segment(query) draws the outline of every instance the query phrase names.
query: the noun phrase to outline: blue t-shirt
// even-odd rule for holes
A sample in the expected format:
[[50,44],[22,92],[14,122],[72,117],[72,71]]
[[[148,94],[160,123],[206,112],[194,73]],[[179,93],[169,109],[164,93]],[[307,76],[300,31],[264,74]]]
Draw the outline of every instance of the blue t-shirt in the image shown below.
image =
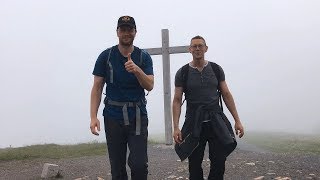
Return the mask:
[[[120,52],[117,45],[102,52],[99,56],[97,60],[93,71],[93,75],[103,77],[105,78],[107,87],[106,90],[106,98],[110,100],[121,102],[142,102],[140,107],[141,115],[147,116],[145,93],[144,89],[140,85],[135,75],[126,71],[124,64],[127,60],[127,57],[124,57]],[[131,57],[135,64],[139,66],[143,70],[146,75],[153,75],[153,65],[151,57],[146,51],[142,50],[135,46],[131,56]],[[103,115],[115,119],[122,120],[123,116],[122,107],[118,106],[106,105],[103,112]],[[113,71],[113,83],[110,83],[110,72],[107,63],[108,58],[110,49],[112,49],[109,60],[112,65]],[[128,114],[129,120],[135,119],[136,111],[135,107],[128,107]],[[142,57],[142,61],[140,60]]]

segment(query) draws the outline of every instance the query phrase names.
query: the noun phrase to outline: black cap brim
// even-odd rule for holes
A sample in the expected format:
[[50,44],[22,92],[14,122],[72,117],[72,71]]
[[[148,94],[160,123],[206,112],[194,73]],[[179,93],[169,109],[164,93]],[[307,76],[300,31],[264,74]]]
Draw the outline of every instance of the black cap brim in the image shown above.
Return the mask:
[[129,23],[121,23],[123,24],[119,24],[117,28],[121,27],[122,26],[128,26],[133,28],[137,28],[135,26]]

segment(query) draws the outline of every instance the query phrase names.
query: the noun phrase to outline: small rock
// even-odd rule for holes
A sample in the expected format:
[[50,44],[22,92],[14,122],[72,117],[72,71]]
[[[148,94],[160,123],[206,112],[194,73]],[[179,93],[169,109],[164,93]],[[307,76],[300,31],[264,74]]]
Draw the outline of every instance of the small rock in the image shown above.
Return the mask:
[[179,169],[176,171],[181,172],[186,171],[183,169]]
[[269,172],[271,173],[267,173],[267,175],[275,175],[277,173]]
[[291,178],[289,177],[284,177],[279,176],[279,177],[274,178],[277,180],[291,180]]
[[59,175],[61,176],[60,172],[58,168],[59,166],[55,164],[45,163],[43,167],[42,173],[41,174],[41,178],[45,178],[44,179],[46,178],[59,176]]
[[173,179],[177,177],[175,175],[171,175],[166,178],[171,179]]
[[89,176],[85,176],[81,178],[77,178],[73,180],[90,180],[90,177]]
[[264,176],[261,176],[254,178],[254,180],[263,180],[264,178]]
[[252,162],[250,163],[246,163],[244,164],[254,166],[256,164]]
[[300,170],[298,170],[295,172],[302,173],[302,171]]

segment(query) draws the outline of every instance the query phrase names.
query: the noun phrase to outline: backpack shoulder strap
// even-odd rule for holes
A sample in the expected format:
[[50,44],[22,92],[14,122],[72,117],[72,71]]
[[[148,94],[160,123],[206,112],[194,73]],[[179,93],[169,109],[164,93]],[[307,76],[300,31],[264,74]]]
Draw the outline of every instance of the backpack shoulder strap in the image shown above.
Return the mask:
[[140,49],[140,48],[135,46],[135,48],[137,48],[139,53],[140,50],[140,56],[139,63],[137,65],[140,67],[142,67],[144,62],[144,55],[148,54],[147,53],[144,49]]
[[182,85],[184,96],[185,96],[183,101],[182,102],[181,106],[182,106],[187,98],[187,85],[188,77],[189,67],[189,63],[185,64],[181,69],[181,73]]
[[210,64],[212,68],[212,70],[213,70],[218,82],[218,87],[217,85],[219,100],[220,107],[223,113],[223,104],[221,91],[220,86],[221,78],[220,74],[220,70],[219,65],[213,62],[210,62]]
[[109,48],[105,51],[109,51],[108,54],[107,63],[110,61],[111,51],[112,53],[113,47],[111,47]]
[[[137,47],[138,49],[139,51],[140,49],[140,58],[138,66],[141,67],[143,67],[145,65],[144,62],[144,55],[148,54],[147,53],[144,49],[141,49]],[[150,91],[148,91],[145,96],[148,96]]]
[[139,66],[142,66],[144,62],[144,55],[148,54],[147,53],[144,49],[139,49],[140,51],[140,57]]
[[220,84],[221,80],[220,71],[219,65],[213,62],[210,62],[210,64],[218,81],[218,89],[220,92]]
[[107,75],[109,75],[109,79],[110,80],[106,79],[106,82],[113,83],[113,69],[112,65],[110,61],[111,54],[113,49],[113,47],[111,47],[107,49],[108,52],[109,50],[107,59],[106,63]]
[[181,73],[182,83],[183,91],[185,94],[187,90],[186,86],[187,87],[188,74],[189,70],[189,64],[190,63],[186,64],[181,68]]

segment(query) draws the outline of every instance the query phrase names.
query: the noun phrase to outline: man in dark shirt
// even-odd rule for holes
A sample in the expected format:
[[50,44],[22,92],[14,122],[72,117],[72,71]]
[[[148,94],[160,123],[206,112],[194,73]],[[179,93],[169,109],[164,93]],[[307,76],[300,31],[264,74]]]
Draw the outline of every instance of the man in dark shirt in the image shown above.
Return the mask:
[[[208,179],[223,179],[226,158],[229,154],[225,148],[224,142],[222,142],[221,133],[217,131],[219,127],[215,127],[217,119],[221,118],[221,114],[219,104],[219,96],[218,89],[220,89],[224,101],[235,121],[235,132],[241,138],[244,134],[244,130],[237,112],[233,97],[228,88],[223,70],[218,64],[217,66],[218,74],[215,73],[209,61],[205,60],[205,54],[208,48],[204,38],[200,36],[196,36],[191,39],[189,50],[193,57],[192,61],[189,63],[187,80],[184,79],[182,73],[182,67],[177,72],[175,78],[175,90],[172,109],[173,111],[173,118],[174,130],[173,137],[176,143],[181,143],[183,136],[179,127],[179,120],[181,112],[181,105],[183,92],[187,93],[185,95],[187,103],[186,118],[183,129],[187,129],[187,131],[192,132],[191,128],[195,128],[200,123],[199,143],[188,158],[189,166],[189,180],[199,180],[203,179],[203,174],[202,163],[204,154],[204,150],[207,142],[209,143],[209,158],[211,162],[210,171]],[[201,115],[201,119],[195,119],[195,114],[199,113],[199,110],[205,112]],[[188,81],[186,87],[184,87],[184,81]],[[203,107],[207,107],[205,110],[201,109]]]

